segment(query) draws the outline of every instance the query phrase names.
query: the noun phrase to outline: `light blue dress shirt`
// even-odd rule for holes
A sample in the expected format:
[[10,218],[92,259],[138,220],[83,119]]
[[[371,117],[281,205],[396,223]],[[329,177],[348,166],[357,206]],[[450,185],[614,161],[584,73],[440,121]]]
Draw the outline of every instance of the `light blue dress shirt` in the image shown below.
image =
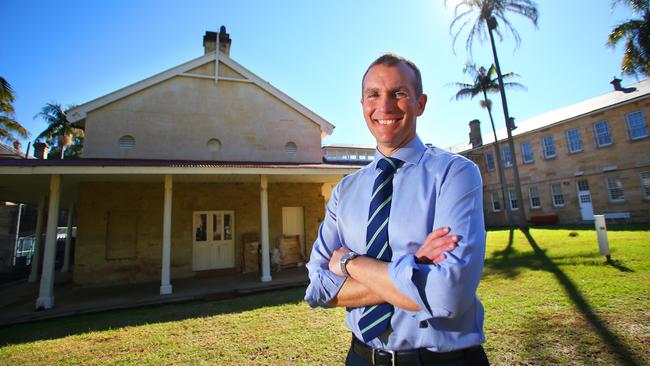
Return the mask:
[[[420,311],[415,312],[397,308],[391,319],[392,330],[385,344],[379,337],[368,342],[370,347],[391,350],[425,348],[437,352],[446,352],[484,343],[483,325],[484,309],[476,294],[484,262],[486,236],[483,217],[482,183],[478,167],[466,158],[434,147],[426,148],[418,136],[391,156],[404,161],[403,166],[396,171],[388,230],[394,258],[388,267],[389,276],[399,290],[418,304]],[[343,178],[333,191],[308,264],[310,283],[307,289],[305,299],[312,307],[325,306],[336,296],[346,279],[329,271],[328,264],[332,252],[342,246],[361,254],[365,254],[366,224],[373,183],[379,172],[376,163],[383,155],[376,150],[374,162],[354,173]],[[446,254],[446,259],[439,264],[417,264],[414,255],[429,233],[435,229],[446,226],[451,227],[451,233],[461,237],[457,248]],[[362,312],[362,308],[348,308],[346,324],[358,339],[362,339],[357,324]]]

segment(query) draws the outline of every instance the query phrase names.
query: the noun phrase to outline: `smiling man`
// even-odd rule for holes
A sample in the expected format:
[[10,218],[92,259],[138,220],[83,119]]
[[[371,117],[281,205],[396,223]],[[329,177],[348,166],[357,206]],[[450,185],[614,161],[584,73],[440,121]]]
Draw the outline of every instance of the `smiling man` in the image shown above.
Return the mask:
[[425,110],[428,98],[423,92],[420,72],[413,62],[394,54],[386,54],[371,63],[362,80],[362,104],[365,121],[377,144],[374,162],[343,179],[333,191],[308,264],[310,282],[305,299],[311,306],[343,306],[347,308],[346,323],[352,334],[352,343],[346,359],[346,365],[487,365],[488,361],[481,345],[484,341],[483,326],[483,307],[476,295],[485,256],[485,236],[482,206],[482,185],[478,168],[469,160],[434,147],[426,148],[416,133],[416,120]]

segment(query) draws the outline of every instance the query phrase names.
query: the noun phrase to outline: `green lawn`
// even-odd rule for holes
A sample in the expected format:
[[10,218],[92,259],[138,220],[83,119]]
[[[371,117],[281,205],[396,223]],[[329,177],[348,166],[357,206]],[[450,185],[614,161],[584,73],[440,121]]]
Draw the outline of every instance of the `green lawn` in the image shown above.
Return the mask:
[[[486,350],[493,365],[633,365],[650,363],[650,226],[610,227],[609,236],[613,262],[608,264],[598,255],[595,233],[591,228],[531,229],[529,237],[516,230],[511,240],[508,230],[491,231],[488,236],[487,260],[479,294],[486,308]],[[100,364],[139,365],[144,364],[291,365],[342,365],[350,336],[343,324],[344,309],[312,310],[302,301],[304,289],[292,289],[227,300],[161,306],[65,318],[0,328],[0,365]]]

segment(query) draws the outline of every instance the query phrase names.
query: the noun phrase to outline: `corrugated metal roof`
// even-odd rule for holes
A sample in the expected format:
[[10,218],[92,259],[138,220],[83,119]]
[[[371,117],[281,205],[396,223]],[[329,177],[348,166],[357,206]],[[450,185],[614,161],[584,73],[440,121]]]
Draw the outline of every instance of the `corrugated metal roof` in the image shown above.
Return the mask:
[[[520,122],[516,122],[517,128],[512,132],[513,136],[521,135],[536,130],[548,127],[555,124],[565,122],[576,118],[621,104],[626,103],[639,98],[650,95],[650,79],[646,79],[638,83],[632,84],[625,88],[630,92],[614,91],[574,104],[547,112],[538,115]],[[458,153],[472,149],[471,143],[465,142],[451,146],[446,149],[452,152]],[[483,145],[494,143],[494,136],[490,129],[490,132],[482,135]],[[505,128],[497,130],[497,137],[499,141],[507,138],[507,133]]]
[[24,157],[24,153],[20,151],[15,150],[14,148],[1,142],[0,143],[0,159],[23,159]]

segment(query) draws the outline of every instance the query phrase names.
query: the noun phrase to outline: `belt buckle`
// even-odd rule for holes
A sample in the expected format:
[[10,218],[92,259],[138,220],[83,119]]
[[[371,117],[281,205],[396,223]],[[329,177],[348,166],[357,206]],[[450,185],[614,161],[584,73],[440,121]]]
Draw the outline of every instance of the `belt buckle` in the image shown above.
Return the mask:
[[392,366],[396,366],[396,352],[391,350],[373,349],[372,350],[372,365],[376,365],[376,357],[375,357],[377,352],[383,352],[387,353],[391,355],[391,364]]

